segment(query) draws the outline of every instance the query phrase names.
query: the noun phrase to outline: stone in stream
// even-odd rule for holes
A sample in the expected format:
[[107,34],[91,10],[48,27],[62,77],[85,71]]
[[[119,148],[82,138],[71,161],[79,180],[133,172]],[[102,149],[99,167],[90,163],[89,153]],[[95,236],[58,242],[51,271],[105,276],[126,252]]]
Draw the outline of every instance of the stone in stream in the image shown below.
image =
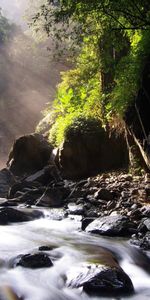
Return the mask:
[[150,218],[146,218],[143,222],[143,223],[146,227],[148,231],[149,230],[150,232]]
[[83,230],[85,230],[88,225],[96,219],[93,217],[86,217],[82,219],[82,223],[81,228]]
[[135,230],[135,224],[132,222],[131,222],[129,218],[121,215],[109,215],[111,216],[101,217],[100,217],[96,219],[85,228],[86,232],[103,235],[110,236],[130,236]]
[[114,296],[127,295],[132,294],[134,290],[132,282],[126,273],[116,264],[113,265],[115,266],[107,266],[91,264],[85,264],[81,266],[74,269],[72,273],[68,274],[68,278],[67,285],[68,286],[72,288],[76,288],[83,287],[83,291],[85,291],[88,295],[93,296],[101,297],[102,296]]
[[84,212],[84,205],[82,204],[77,204],[72,202],[68,204],[68,211],[67,209],[68,213],[69,214],[78,215],[82,215]]
[[3,207],[5,208],[0,208],[0,225],[7,225],[11,223],[22,222],[30,221],[41,217],[43,216],[43,213],[40,211],[35,210],[27,211],[20,210],[9,207]]
[[52,261],[51,260],[47,254],[45,253],[39,252],[41,253],[37,253],[22,255],[20,255],[14,259],[14,260],[10,262],[10,265],[14,267],[19,266],[21,266],[25,268],[29,268],[33,269],[42,268],[52,267],[53,265]]
[[56,248],[54,247],[56,246],[49,246],[43,245],[45,246],[40,246],[39,249],[39,251],[51,251]]

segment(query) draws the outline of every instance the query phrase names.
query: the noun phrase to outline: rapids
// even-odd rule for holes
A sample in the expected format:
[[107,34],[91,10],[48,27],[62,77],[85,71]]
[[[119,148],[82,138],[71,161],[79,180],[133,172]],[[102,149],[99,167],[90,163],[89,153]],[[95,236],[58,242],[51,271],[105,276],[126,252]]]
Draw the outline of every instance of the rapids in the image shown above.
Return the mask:
[[[138,264],[136,258],[136,248],[130,246],[126,239],[108,238],[101,237],[85,233],[80,230],[80,217],[76,218],[71,217],[61,220],[51,220],[48,209],[45,213],[45,218],[23,223],[18,223],[14,225],[0,226],[0,287],[7,286],[12,287],[13,290],[25,300],[79,300],[118,299],[122,300],[128,297],[115,298],[99,297],[90,297],[85,294],[81,290],[66,288],[64,284],[65,274],[69,271],[70,267],[74,267],[80,262],[97,262],[99,258],[99,251],[100,247],[105,247],[118,255],[121,266],[131,279],[136,293],[127,298],[132,300],[146,300],[150,299],[150,265],[144,271]],[[54,267],[33,270],[25,268],[19,266],[15,268],[10,268],[10,261],[16,256],[20,254],[26,254],[38,250],[39,246],[53,246],[50,257],[54,263]],[[13,298],[8,298],[12,300]]]

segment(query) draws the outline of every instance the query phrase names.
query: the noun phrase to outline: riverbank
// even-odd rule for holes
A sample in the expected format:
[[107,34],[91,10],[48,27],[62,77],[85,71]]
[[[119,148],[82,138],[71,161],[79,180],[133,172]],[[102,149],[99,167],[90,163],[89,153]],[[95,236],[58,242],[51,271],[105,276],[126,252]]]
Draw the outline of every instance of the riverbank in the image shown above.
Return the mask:
[[[15,176],[7,169],[0,170],[0,218],[2,238],[0,245],[0,253],[2,260],[2,272],[5,268],[0,289],[7,284],[15,295],[16,299],[37,299],[41,300],[54,299],[66,300],[92,299],[96,296],[105,299],[113,295],[114,299],[119,295],[123,299],[127,295],[134,299],[138,299],[139,294],[134,272],[138,268],[147,273],[145,282],[149,282],[149,275],[150,222],[149,186],[150,182],[149,174],[138,176],[120,172],[100,174],[96,176],[76,181],[63,180],[59,175],[56,179],[56,174],[51,166],[47,166],[31,175],[22,177]],[[49,275],[49,283],[45,286],[43,278],[37,289],[35,272],[42,278]],[[34,283],[32,287],[26,278],[29,274]],[[133,267],[133,274],[127,267],[130,260]],[[131,245],[137,245],[141,251]],[[22,273],[22,281],[18,281]],[[139,270],[138,279],[141,275]],[[60,284],[56,284],[57,280]]]
[[[22,137],[15,142],[7,163],[7,168],[0,170],[0,223],[2,238],[0,245],[0,250],[2,270],[6,270],[6,283],[0,284],[0,289],[7,285],[15,295],[16,299],[30,300],[37,299],[41,300],[58,299],[62,300],[95,299],[94,297],[123,297],[129,295],[132,299],[136,299],[136,284],[134,280],[136,276],[131,273],[126,266],[133,264],[148,276],[148,283],[150,270],[149,266],[150,260],[149,256],[150,244],[150,174],[146,173],[141,176],[136,176],[122,171],[105,173],[76,180],[69,180],[62,177],[61,169],[58,168],[52,155],[52,147],[40,135],[30,135]],[[33,273],[32,281],[37,271],[41,276],[45,269],[53,276],[57,274],[56,279],[61,283],[60,287],[55,281],[53,290],[53,281],[50,280],[49,294],[39,287],[40,294],[37,298],[37,285],[34,286],[34,292],[28,282],[27,292],[19,286],[19,291],[9,278],[9,269],[13,274],[18,287],[18,274],[24,273],[23,285],[26,280],[26,274]],[[58,272],[58,267],[62,268],[62,272]],[[63,246],[63,251],[57,250]],[[64,265],[67,250],[67,260]],[[57,290],[61,290],[63,297]],[[32,291],[30,296],[28,289]],[[125,241],[125,247],[122,247]]]
[[[134,176],[130,174],[119,172],[100,174],[94,177],[90,177],[83,180],[75,181],[64,180],[54,174],[54,170],[50,165],[32,175],[22,178],[16,177],[7,169],[3,169],[0,173],[0,181],[1,185],[0,196],[1,196],[0,203],[1,207],[6,209],[0,209],[0,223],[4,222],[8,223],[15,219],[16,214],[12,211],[8,210],[9,207],[21,207],[30,208],[34,207],[55,208],[62,208],[64,218],[70,215],[74,215],[81,216],[82,222],[82,230],[106,236],[120,236],[130,238],[131,243],[139,246],[145,250],[150,250],[150,174],[145,174],[142,176]],[[7,212],[8,220],[2,222],[5,211]]]

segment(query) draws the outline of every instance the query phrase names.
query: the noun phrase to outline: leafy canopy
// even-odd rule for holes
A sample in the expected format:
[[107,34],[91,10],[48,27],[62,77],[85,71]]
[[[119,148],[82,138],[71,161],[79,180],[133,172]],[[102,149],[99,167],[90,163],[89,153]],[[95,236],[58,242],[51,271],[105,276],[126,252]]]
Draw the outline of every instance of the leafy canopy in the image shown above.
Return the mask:
[[[46,32],[57,40],[57,46],[66,40],[68,49],[75,49],[75,65],[74,69],[66,72],[62,75],[62,81],[58,88],[57,96],[53,105],[53,110],[56,114],[53,130],[55,136],[58,144],[63,137],[64,127],[69,126],[75,116],[85,116],[85,118],[93,116],[102,120],[104,125],[116,114],[122,118],[126,109],[134,100],[140,86],[140,77],[146,60],[150,53],[149,49],[150,39],[150,0],[113,0],[97,0],[93,1],[89,0],[65,0],[53,1],[47,0],[41,7],[33,19],[33,23],[38,29],[38,23],[42,24]],[[61,138],[58,138],[61,130]]]

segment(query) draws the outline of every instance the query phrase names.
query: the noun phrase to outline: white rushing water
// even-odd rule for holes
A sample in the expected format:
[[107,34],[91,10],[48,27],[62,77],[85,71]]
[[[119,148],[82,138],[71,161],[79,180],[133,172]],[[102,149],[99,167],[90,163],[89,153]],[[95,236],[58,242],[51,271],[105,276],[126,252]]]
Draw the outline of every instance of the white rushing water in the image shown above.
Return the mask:
[[[65,287],[64,280],[65,274],[72,268],[79,264],[79,263],[98,260],[100,247],[105,247],[119,254],[122,259],[121,261],[121,265],[124,270],[130,277],[133,283],[135,290],[135,294],[129,297],[128,299],[135,300],[146,300],[150,299],[150,276],[143,270],[134,263],[134,260],[130,254],[133,248],[128,245],[126,241],[120,241],[116,239],[108,239],[97,236],[93,236],[77,230],[80,228],[80,223],[76,220],[67,219],[60,221],[51,220],[47,218],[29,222],[6,226],[0,226],[0,287],[9,286],[19,295],[23,297],[23,299],[30,300],[88,300],[109,299],[105,297],[89,297],[79,289],[70,289]],[[20,254],[24,254],[31,253],[38,250],[39,246],[44,246],[44,245],[54,247],[54,250],[50,251],[50,256],[54,262],[54,266],[50,268],[43,268],[34,270],[20,267],[12,268],[10,266],[10,260]],[[127,299],[127,298],[124,297],[115,299]],[[108,298],[112,300],[116,298]]]

